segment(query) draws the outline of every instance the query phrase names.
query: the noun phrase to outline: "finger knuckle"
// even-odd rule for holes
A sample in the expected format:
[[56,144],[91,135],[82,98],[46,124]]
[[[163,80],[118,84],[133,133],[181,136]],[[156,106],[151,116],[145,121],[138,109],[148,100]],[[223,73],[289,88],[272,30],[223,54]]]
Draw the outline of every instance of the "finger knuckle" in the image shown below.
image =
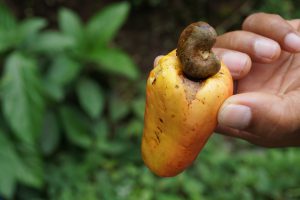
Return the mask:
[[274,20],[279,21],[277,20],[282,20],[283,18],[278,14],[270,14],[270,18],[272,18]]
[[283,19],[280,15],[276,14],[271,14],[263,12],[259,12],[249,15],[244,21],[242,27],[247,30],[254,26],[258,23],[262,21],[263,20],[268,20],[269,24],[271,25],[276,24],[277,26],[278,22],[279,22],[283,20]]
[[242,31],[233,31],[229,33],[228,34],[227,41],[229,46],[233,48],[237,48],[237,44],[238,45],[240,44],[241,32]]
[[250,27],[255,23],[256,19],[260,19],[261,17],[265,15],[265,13],[261,12],[257,12],[259,13],[254,13],[248,16],[244,21],[242,25],[243,30],[244,29],[248,29]]

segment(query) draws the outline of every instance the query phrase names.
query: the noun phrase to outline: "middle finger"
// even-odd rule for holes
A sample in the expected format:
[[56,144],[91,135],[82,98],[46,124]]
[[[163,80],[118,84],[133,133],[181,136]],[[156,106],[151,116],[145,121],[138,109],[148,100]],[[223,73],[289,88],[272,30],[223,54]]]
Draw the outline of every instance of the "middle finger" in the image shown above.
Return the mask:
[[242,52],[248,54],[254,62],[258,62],[269,63],[277,59],[280,55],[281,49],[279,45],[276,41],[254,33],[245,31],[232,31],[234,32],[229,32],[222,35],[218,36],[215,46],[215,47],[224,48],[230,49]]

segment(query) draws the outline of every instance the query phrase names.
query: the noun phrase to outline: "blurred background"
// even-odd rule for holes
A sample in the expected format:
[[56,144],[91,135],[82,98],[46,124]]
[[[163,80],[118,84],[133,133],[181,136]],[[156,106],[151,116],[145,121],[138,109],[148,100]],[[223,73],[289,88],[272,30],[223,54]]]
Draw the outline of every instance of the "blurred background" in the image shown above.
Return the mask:
[[145,99],[145,80],[156,55],[165,54],[176,47],[177,39],[182,29],[189,23],[200,20],[207,21],[216,28],[219,34],[239,28],[244,18],[254,12],[262,11],[281,14],[285,18],[300,18],[300,2],[295,0],[214,0],[184,0],[130,0],[126,1],[74,0],[1,0],[0,5],[0,170],[0,199],[40,200],[44,199],[67,200],[161,200],[244,199],[300,199],[300,148],[271,149],[261,148],[243,141],[214,134],[191,167],[175,178],[159,178],[150,173],[141,160],[140,143],[142,134]]

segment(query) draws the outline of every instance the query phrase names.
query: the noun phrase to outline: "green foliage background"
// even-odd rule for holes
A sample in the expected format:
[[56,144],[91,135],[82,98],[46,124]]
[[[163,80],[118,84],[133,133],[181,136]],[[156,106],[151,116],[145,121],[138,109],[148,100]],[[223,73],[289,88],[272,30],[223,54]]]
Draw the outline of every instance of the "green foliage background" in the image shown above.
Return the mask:
[[[18,21],[3,2],[0,6],[0,63],[1,67],[0,92],[0,199],[51,199],[60,200],[79,199],[92,200],[96,199],[113,200],[125,199],[134,200],[154,200],[245,199],[300,199],[300,150],[296,148],[278,149],[263,149],[239,140],[230,140],[215,134],[202,151],[194,165],[175,178],[159,178],[150,173],[141,160],[140,151],[140,143],[143,124],[145,76],[140,72],[130,56],[116,44],[113,40],[126,20],[130,10],[130,4],[137,8],[145,4],[157,7],[165,1],[132,0],[134,1],[114,3],[102,9],[85,23],[81,19],[75,12],[67,8],[60,8],[58,15],[58,30],[47,29],[47,19],[32,17]],[[251,12],[258,11],[276,12],[288,18],[299,17],[300,10],[295,9],[298,3],[294,1],[265,0],[260,2]]]

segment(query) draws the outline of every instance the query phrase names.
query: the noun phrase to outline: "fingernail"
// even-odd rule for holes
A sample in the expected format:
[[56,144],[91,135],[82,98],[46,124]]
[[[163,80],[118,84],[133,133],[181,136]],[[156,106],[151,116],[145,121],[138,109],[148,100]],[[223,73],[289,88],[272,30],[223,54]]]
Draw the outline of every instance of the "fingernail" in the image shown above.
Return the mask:
[[251,109],[248,107],[243,105],[229,104],[228,104],[220,110],[218,118],[218,120],[220,124],[221,125],[237,129],[242,130],[246,128],[250,123],[251,118],[252,114],[251,113]]
[[292,49],[296,51],[300,51],[300,36],[294,33],[290,33],[286,35],[284,39],[284,41],[285,45]]
[[254,48],[256,55],[256,56],[261,57],[267,59],[273,59],[277,54],[280,48],[278,44],[272,41],[271,41],[264,39],[257,39],[254,44]]
[[230,71],[232,75],[236,77],[240,76],[241,73],[246,65],[248,61],[248,57],[245,55],[241,53],[231,52],[226,52],[222,57],[222,61],[228,66],[229,66]]

